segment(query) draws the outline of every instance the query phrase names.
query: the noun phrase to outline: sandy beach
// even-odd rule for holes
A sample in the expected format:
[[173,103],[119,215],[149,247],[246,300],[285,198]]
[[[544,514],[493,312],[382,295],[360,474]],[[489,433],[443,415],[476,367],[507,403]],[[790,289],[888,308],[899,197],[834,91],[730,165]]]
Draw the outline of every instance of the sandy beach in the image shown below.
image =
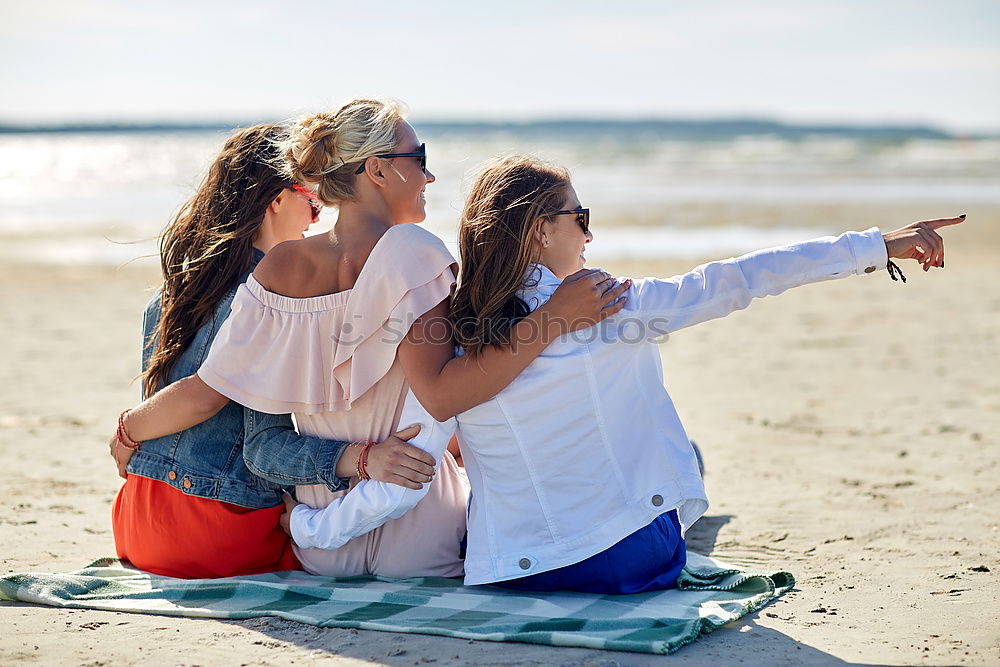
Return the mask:
[[[54,609],[22,604],[0,604],[0,664],[302,665],[325,659],[336,664],[443,665],[667,665],[1000,664],[1000,258],[1000,208],[926,205],[888,208],[862,205],[784,211],[784,222],[833,229],[895,228],[915,219],[968,213],[968,223],[945,231],[948,268],[926,274],[907,262],[908,284],[894,283],[885,272],[806,287],[757,302],[744,312],[674,334],[662,346],[666,382],[689,432],[704,450],[711,509],[689,534],[689,548],[744,566],[789,569],[798,579],[797,589],[778,602],[667,657],[314,627],[273,619],[231,622]],[[45,267],[25,259],[0,265],[0,470],[0,553],[3,572],[76,570],[98,557],[114,555],[109,508],[120,483],[106,447],[119,410],[137,402],[140,313],[159,277],[155,267]],[[699,261],[607,263],[619,275],[673,275]],[[717,219],[719,211],[703,210],[689,216]],[[766,210],[742,211],[752,219]]]

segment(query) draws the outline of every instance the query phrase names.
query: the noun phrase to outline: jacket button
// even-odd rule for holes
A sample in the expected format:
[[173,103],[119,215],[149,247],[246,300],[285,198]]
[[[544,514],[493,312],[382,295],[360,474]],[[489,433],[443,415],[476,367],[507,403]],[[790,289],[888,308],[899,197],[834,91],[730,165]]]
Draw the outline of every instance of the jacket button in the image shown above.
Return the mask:
[[185,489],[189,489],[192,487],[192,483],[190,479],[184,479],[183,481],[183,485]]
[[866,273],[871,273],[875,271],[876,269],[876,267],[874,266],[870,266],[864,269],[865,274]]
[[531,565],[530,560],[526,558],[522,558],[519,562],[519,567],[524,570],[525,570],[529,569]]
[[662,505],[663,503],[663,499],[661,495],[657,494],[657,495],[652,496],[651,501],[654,506],[658,507]]
[[177,479],[177,475],[175,471],[169,471],[167,475],[168,479],[173,480]]

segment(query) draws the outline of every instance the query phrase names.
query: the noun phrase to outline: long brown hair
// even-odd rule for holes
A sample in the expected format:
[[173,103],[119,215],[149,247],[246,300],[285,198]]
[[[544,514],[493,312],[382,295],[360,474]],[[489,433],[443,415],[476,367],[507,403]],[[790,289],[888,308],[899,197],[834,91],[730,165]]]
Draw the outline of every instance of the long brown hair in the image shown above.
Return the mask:
[[537,261],[537,249],[533,241],[533,229],[538,218],[562,208],[571,178],[566,169],[526,156],[510,156],[488,162],[473,184],[462,214],[459,232],[460,273],[451,313],[456,340],[469,354],[477,355],[487,346],[499,347],[508,344],[510,328],[529,313],[529,307],[516,294],[525,284],[528,271],[532,263]]
[[253,240],[269,205],[291,182],[279,172],[280,158],[277,146],[284,136],[283,126],[276,124],[262,124],[238,131],[229,138],[198,189],[166,227],[160,239],[161,268],[164,280],[162,288],[160,318],[149,344],[154,350],[148,366],[142,374],[144,396],[148,397],[167,382],[168,374],[179,357],[192,342],[198,329],[211,318],[216,307],[226,294],[235,287],[254,262]]

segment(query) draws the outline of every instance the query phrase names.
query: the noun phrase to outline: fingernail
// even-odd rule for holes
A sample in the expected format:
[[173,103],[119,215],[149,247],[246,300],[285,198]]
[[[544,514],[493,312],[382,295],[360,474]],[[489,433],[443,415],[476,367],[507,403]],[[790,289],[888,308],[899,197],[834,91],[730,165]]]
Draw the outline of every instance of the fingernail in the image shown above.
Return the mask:
[[943,270],[945,267],[945,265],[943,259],[940,264],[940,266]]
[[966,218],[966,214],[965,215],[964,213],[959,216],[961,218]]

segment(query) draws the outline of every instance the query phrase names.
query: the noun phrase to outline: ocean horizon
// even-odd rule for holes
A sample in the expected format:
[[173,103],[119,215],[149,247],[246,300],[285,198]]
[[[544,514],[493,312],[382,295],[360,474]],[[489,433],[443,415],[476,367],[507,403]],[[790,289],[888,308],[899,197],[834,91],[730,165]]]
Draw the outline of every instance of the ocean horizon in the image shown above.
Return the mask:
[[[428,147],[429,166],[438,180],[427,188],[427,227],[453,245],[462,202],[479,164],[497,154],[526,153],[569,167],[582,202],[593,210],[595,237],[588,255],[591,261],[722,256],[838,230],[814,219],[790,220],[784,215],[764,216],[760,211],[810,207],[926,204],[930,208],[1000,204],[1000,138],[961,138],[928,127],[799,125],[745,119],[719,121],[637,120],[633,121],[413,122]],[[0,131],[0,256],[8,261],[115,265],[156,252],[156,236],[195,188],[234,125],[93,125],[63,125],[38,131]],[[312,232],[328,229],[335,219],[335,211],[326,209]],[[718,218],[704,213],[722,207],[732,211]],[[740,210],[755,211],[742,220]]]
[[[815,136],[835,136],[873,140],[935,139],[946,140],[961,138],[983,139],[1000,138],[1000,132],[955,132],[928,124],[897,123],[799,122],[784,121],[763,117],[721,116],[700,118],[680,117],[593,118],[541,118],[510,120],[468,118],[464,119],[412,118],[411,122],[418,128],[430,131],[466,134],[516,133],[548,137],[605,134],[621,139],[654,137],[695,140],[726,139],[741,136],[766,135],[788,138],[801,138]],[[44,122],[0,120],[0,134],[143,133],[227,131],[263,122],[279,122],[284,119],[247,118],[212,120],[125,120]]]

